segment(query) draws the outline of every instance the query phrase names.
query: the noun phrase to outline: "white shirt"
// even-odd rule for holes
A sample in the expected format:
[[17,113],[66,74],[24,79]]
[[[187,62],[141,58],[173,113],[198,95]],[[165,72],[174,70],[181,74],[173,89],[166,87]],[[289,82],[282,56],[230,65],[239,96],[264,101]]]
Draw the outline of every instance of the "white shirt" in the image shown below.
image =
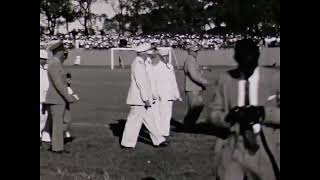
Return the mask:
[[46,102],[45,101],[46,93],[47,93],[49,86],[49,81],[47,71],[47,63],[46,66],[45,64],[43,68],[40,64],[40,103]]
[[[259,78],[260,80],[259,73],[260,69],[258,66],[254,71],[254,72],[248,80],[250,84],[249,87],[249,99],[250,105],[257,106],[258,104],[258,90]],[[238,83],[238,106],[240,107],[245,105],[245,85],[246,81],[244,80],[240,80]]]
[[[249,99],[250,105],[257,106],[258,104],[258,86],[260,78],[260,69],[258,66],[254,71],[254,72],[248,80],[249,82]],[[238,106],[240,107],[245,105],[245,86],[246,80],[240,80],[238,83]],[[259,124],[255,124],[252,126],[253,128],[254,133],[259,133],[261,129],[261,125]]]
[[167,101],[170,100],[176,100],[181,99],[176,79],[173,66],[170,64],[166,64],[161,61],[156,65],[154,67],[153,65],[154,81],[157,94],[161,100]]
[[146,70],[148,77],[149,78],[152,91],[153,100],[154,99],[158,99],[157,97],[159,96],[158,93],[156,86],[156,79],[157,75],[155,71],[155,67],[156,66],[152,65],[152,61],[148,56],[147,59],[145,62]]

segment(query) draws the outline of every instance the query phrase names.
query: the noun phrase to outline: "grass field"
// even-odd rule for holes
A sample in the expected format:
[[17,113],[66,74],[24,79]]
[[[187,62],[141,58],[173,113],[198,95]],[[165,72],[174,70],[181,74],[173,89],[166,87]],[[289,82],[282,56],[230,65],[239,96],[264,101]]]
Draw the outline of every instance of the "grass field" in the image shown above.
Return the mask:
[[[69,179],[78,179],[133,180],[152,179],[151,177],[157,180],[211,180],[215,173],[212,168],[214,155],[212,150],[215,143],[215,137],[211,135],[199,134],[194,134],[179,132],[173,132],[170,138],[170,146],[166,148],[158,149],[151,146],[148,136],[141,134],[135,150],[132,151],[122,150],[119,145],[119,140],[129,108],[125,103],[129,84],[130,69],[116,69],[113,71],[109,70],[104,67],[78,67],[66,67],[66,69],[73,75],[73,89],[79,95],[81,99],[78,103],[71,106],[73,120],[72,129],[76,139],[71,143],[66,144],[66,148],[71,151],[71,154],[56,155],[44,150],[40,150],[40,179],[46,180]],[[173,117],[177,122],[181,122],[187,110],[185,98],[183,91],[183,72],[179,71],[176,74],[181,94],[184,101],[174,104],[174,108]],[[211,81],[215,81],[219,73],[231,67],[214,67],[211,72],[207,71],[204,75]],[[212,91],[209,89],[204,95],[207,102]]]

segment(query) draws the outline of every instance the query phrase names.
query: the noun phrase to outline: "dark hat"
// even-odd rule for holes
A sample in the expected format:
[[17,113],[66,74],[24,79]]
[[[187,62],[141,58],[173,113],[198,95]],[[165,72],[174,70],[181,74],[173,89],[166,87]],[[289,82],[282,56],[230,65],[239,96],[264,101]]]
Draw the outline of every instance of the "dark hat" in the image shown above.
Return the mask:
[[50,46],[49,49],[51,51],[64,50],[64,45],[62,41],[59,41],[55,43]]
[[186,50],[190,51],[194,51],[195,52],[200,50],[200,48],[196,45],[190,45],[186,47]]

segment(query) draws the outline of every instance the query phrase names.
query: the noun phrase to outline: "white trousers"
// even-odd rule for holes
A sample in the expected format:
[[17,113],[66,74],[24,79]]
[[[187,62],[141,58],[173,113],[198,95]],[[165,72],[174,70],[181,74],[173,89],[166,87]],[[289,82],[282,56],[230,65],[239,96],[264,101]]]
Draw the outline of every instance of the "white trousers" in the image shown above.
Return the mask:
[[156,146],[165,141],[165,139],[160,133],[157,127],[155,120],[154,115],[150,109],[148,107],[148,111],[144,106],[130,106],[130,111],[128,115],[126,123],[121,142],[121,145],[127,147],[135,147],[138,139],[139,134],[142,124],[143,123],[148,130],[152,141],[155,146],[156,144]]
[[[158,111],[159,114],[159,118],[156,118],[157,127],[158,127],[160,132],[162,136],[169,136],[170,134],[170,121],[172,117],[172,111],[173,101],[162,100],[162,101],[160,100],[156,107],[154,111]],[[156,115],[156,112],[155,113]]]
[[42,136],[42,132],[46,124],[46,122],[48,117],[48,113],[47,109],[43,114],[43,108],[42,110],[43,106],[43,105],[44,104],[40,103],[40,139]]

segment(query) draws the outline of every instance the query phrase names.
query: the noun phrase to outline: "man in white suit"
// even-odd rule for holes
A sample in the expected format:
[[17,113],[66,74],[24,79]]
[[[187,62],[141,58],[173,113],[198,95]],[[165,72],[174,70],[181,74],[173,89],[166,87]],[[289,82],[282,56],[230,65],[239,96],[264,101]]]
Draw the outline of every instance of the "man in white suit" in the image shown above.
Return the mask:
[[153,102],[153,99],[151,85],[146,69],[145,61],[153,55],[154,51],[150,43],[146,43],[141,45],[136,48],[137,56],[134,60],[131,65],[131,81],[130,85],[127,99],[126,103],[130,106],[130,111],[128,115],[127,120],[123,134],[122,138],[121,143],[122,148],[135,148],[139,134],[142,125],[143,123],[148,130],[152,141],[155,147],[164,147],[168,145],[168,143],[158,130],[156,125],[155,120],[151,114],[149,107],[150,108]]
[[161,135],[166,136],[170,136],[170,121],[172,117],[172,111],[173,101],[177,100],[182,101],[178,87],[173,66],[169,63],[169,50],[163,49],[159,49],[157,52],[160,58],[159,62],[153,66],[153,72],[155,90],[158,99],[157,104],[158,105],[156,110],[159,114],[159,118],[156,118],[158,127]]
[[52,141],[51,140],[49,133],[45,130],[44,130],[48,116],[48,112],[46,108],[45,100],[46,94],[48,90],[49,86],[49,83],[47,71],[47,64],[48,54],[46,50],[40,50],[40,146],[42,141],[48,142]]

